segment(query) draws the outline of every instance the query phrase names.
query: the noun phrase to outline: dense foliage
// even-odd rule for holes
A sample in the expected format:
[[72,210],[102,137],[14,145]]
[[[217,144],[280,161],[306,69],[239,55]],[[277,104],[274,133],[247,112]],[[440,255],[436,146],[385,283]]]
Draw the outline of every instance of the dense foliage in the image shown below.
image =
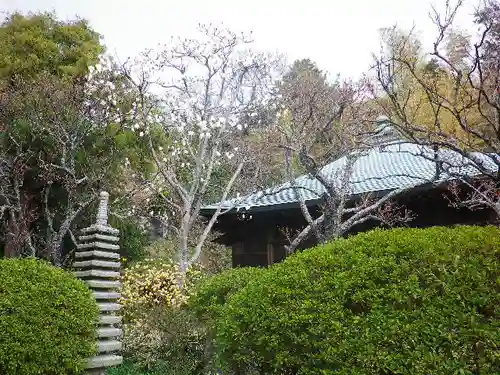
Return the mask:
[[251,280],[257,277],[263,272],[263,268],[249,267],[237,268],[227,270],[219,274],[207,279],[202,282],[188,302],[190,309],[194,311],[201,319],[207,321],[211,325],[221,314],[230,296],[244,288]]
[[0,373],[22,375],[47,374],[75,374],[82,370],[85,358],[95,353],[96,332],[99,312],[95,300],[87,286],[72,275],[43,261],[32,259],[0,259]]
[[150,233],[136,220],[132,218],[118,219],[112,217],[109,221],[111,226],[119,230],[120,232],[120,240],[119,244],[120,248],[120,254],[125,263],[143,260],[147,255],[145,249],[151,242]]
[[218,325],[218,346],[225,363],[240,373],[252,370],[267,374],[495,374],[500,370],[499,348],[500,338],[500,297],[498,279],[500,272],[500,229],[493,227],[464,227],[448,228],[437,227],[428,229],[377,230],[333,242],[288,258],[284,263],[272,267],[231,298]]
[[0,83],[12,84],[15,77],[34,78],[43,71],[61,77],[72,79],[82,78],[87,74],[88,66],[94,65],[99,61],[98,56],[105,50],[100,41],[100,35],[91,28],[86,20],[79,20],[67,22],[58,20],[54,14],[46,13],[34,14],[26,16],[19,13],[14,13],[9,15],[0,26],[0,79]]
[[120,300],[126,315],[130,321],[136,320],[148,312],[148,310],[156,307],[160,307],[165,309],[176,308],[185,304],[193,287],[197,280],[201,275],[199,271],[193,268],[184,273],[181,272],[178,265],[169,260],[157,259],[146,259],[132,265],[126,269],[122,278],[122,296]]
[[129,361],[125,361],[123,364],[117,367],[111,368],[107,371],[106,375],[160,375],[158,372],[154,371],[150,371],[142,369],[141,367]]
[[75,227],[89,224],[84,218],[92,206],[100,189],[105,189],[113,195],[124,195],[126,181],[123,168],[125,158],[129,157],[131,163],[140,163],[143,159],[140,152],[141,143],[130,127],[132,99],[126,81],[111,62],[101,57],[104,47],[100,44],[99,35],[89,27],[85,21],[60,21],[51,14],[35,14],[27,16],[13,14],[0,26],[0,66],[7,66],[0,73],[0,185],[0,242],[6,256],[35,256],[50,259],[58,266],[65,264],[65,256],[74,245],[71,241]]
[[[178,362],[189,368],[197,364],[188,361],[187,351],[194,351],[199,350],[198,329],[191,315],[183,309],[202,273],[194,268],[190,269],[184,274],[180,270],[178,265],[169,260],[155,259],[147,259],[131,265],[124,271],[121,303],[123,307],[125,330],[124,342],[126,354],[136,362],[146,368],[157,368],[167,361],[171,367]],[[179,359],[181,352],[186,358]]]
[[[214,326],[216,318],[220,315],[224,305],[229,296],[238,291],[263,270],[255,268],[245,268],[228,270],[215,276],[201,278],[202,272],[190,268],[184,278],[180,275],[178,266],[170,261],[149,259],[132,265],[125,271],[122,303],[124,307],[126,326],[124,342],[127,356],[133,359],[138,367],[164,374],[192,374],[214,370],[215,360],[213,341],[215,335]],[[125,366],[129,371],[133,371],[133,366]],[[179,289],[179,282],[182,278],[183,287]]]
[[216,326],[216,322],[223,313],[228,300],[233,294],[238,292],[248,284],[253,279],[257,277],[264,271],[260,268],[246,267],[227,270],[217,275],[207,278],[196,288],[195,292],[188,301],[187,308],[193,315],[202,329],[204,342],[204,349],[201,357],[206,374],[217,369],[217,354],[215,348]]

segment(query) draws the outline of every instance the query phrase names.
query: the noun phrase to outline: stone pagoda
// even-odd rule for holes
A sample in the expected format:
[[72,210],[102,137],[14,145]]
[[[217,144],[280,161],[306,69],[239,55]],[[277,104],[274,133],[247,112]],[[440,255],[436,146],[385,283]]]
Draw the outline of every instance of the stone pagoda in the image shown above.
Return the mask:
[[119,300],[120,296],[119,290],[121,285],[119,280],[120,276],[119,231],[108,225],[108,206],[109,194],[105,192],[100,192],[99,206],[95,224],[82,230],[76,252],[73,267],[76,271],[76,275],[87,283],[92,290],[100,310],[100,320],[98,330],[98,355],[87,359],[87,374],[99,375],[105,374],[108,367],[121,364],[123,359],[120,353],[122,346],[121,340],[122,332]]

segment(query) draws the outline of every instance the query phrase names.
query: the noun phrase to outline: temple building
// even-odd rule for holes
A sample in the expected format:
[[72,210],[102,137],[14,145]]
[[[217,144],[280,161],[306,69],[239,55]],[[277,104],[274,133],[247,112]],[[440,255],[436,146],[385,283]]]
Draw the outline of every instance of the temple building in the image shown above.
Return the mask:
[[[449,183],[453,181],[458,174],[473,177],[480,177],[480,172],[467,165],[463,157],[449,150],[442,150],[413,143],[405,139],[391,124],[387,118],[380,117],[375,133],[366,138],[364,150],[355,160],[350,177],[349,199],[353,202],[369,193],[374,197],[380,197],[396,189],[406,189],[393,200],[397,206],[403,206],[411,212],[413,219],[403,225],[414,227],[444,226],[459,224],[488,224],[493,218],[491,211],[485,209],[473,211],[466,208],[456,209],[445,196],[449,191]],[[286,246],[289,242],[286,233],[296,232],[306,225],[297,197],[296,189],[300,189],[301,195],[313,216],[320,214],[320,208],[325,190],[323,185],[309,175],[302,175],[295,179],[292,186],[289,182],[237,199],[233,199],[202,207],[201,216],[210,218],[218,207],[222,206],[227,212],[219,217],[214,229],[222,234],[216,241],[232,248],[233,267],[244,266],[267,266],[280,261],[287,256]],[[322,167],[322,173],[332,180],[341,175],[349,155],[345,155]],[[353,227],[346,235],[368,230],[380,224],[376,221],[367,221],[360,225]],[[316,236],[310,236],[301,245],[299,249],[310,248],[316,244]],[[489,159],[486,155],[478,153],[487,163]]]

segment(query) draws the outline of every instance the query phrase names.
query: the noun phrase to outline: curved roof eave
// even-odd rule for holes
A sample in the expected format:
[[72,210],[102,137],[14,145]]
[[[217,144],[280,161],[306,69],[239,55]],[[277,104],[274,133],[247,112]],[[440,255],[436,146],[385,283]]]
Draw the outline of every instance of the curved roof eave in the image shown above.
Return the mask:
[[[448,150],[440,150],[437,155],[440,159],[435,159],[436,155],[435,151],[430,147],[404,141],[399,141],[383,144],[369,149],[356,158],[353,166],[349,184],[351,189],[349,193],[350,198],[367,193],[385,194],[396,189],[414,189],[420,186],[427,186],[453,179],[453,174],[458,173],[472,177],[480,174],[478,170],[471,166],[469,161],[456,152]],[[289,183],[285,183],[278,186],[254,193],[238,199],[232,199],[202,207],[201,216],[212,215],[220,206],[225,213],[235,213],[242,209],[246,212],[258,212],[297,207],[299,201],[294,190],[298,188],[307,205],[313,205],[317,203],[325,191],[324,187],[315,179],[307,175],[302,175],[294,180],[295,188]],[[330,181],[340,181],[348,156],[344,156],[324,166],[321,170]],[[436,160],[447,165],[447,172],[441,171],[440,177],[436,180]],[[488,155],[479,153],[475,153],[478,158],[483,159],[488,163]],[[491,167],[497,168],[495,164]]]

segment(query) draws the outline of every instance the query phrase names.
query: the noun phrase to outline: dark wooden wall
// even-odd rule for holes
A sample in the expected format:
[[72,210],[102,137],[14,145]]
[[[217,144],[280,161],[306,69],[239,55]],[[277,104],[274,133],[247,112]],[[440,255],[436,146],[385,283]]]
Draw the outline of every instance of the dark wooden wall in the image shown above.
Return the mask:
[[[232,246],[233,267],[244,266],[259,266],[264,267],[282,261],[286,256],[285,244],[289,243],[282,229],[287,228],[291,231],[297,231],[306,224],[299,208],[289,208],[269,212],[255,213],[250,221],[232,222],[231,226],[230,235],[225,237],[226,244]],[[487,210],[472,211],[466,208],[458,209],[450,206],[449,201],[443,197],[444,191],[436,189],[422,193],[407,196],[397,202],[398,206],[404,206],[413,213],[413,220],[401,225],[422,228],[432,226],[447,226],[460,224],[465,225],[483,225],[492,223],[493,217],[491,211]],[[345,235],[350,235],[369,230],[381,224],[372,220],[354,228]],[[316,246],[315,238],[311,237],[300,246],[299,250]]]

